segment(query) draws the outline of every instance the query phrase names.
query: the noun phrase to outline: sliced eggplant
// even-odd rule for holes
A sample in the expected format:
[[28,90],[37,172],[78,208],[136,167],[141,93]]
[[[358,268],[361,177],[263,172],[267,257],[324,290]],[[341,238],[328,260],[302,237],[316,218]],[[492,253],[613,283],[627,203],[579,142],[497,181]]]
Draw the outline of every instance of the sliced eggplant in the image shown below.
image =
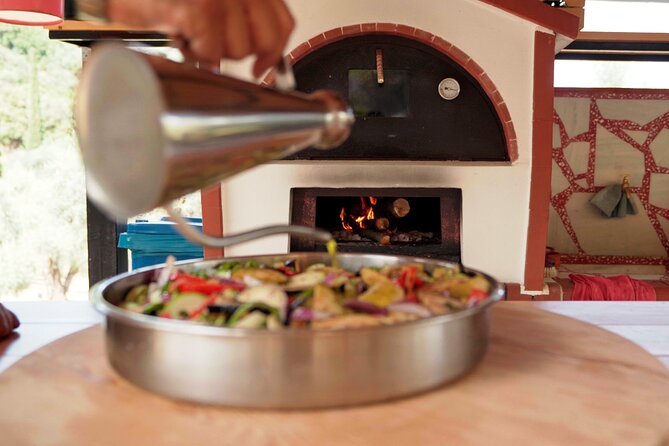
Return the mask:
[[211,314],[220,314],[228,316],[228,317],[235,313],[240,306],[240,304],[217,304],[213,305],[208,305],[208,312]]
[[243,281],[246,277],[250,277],[264,283],[282,284],[288,282],[288,277],[281,272],[270,268],[239,268],[233,272],[231,277],[236,280]]
[[255,287],[249,288],[240,293],[236,300],[242,303],[258,303],[267,305],[278,310],[282,320],[286,312],[288,300],[287,294],[285,292],[282,288],[276,285],[261,285]]
[[301,291],[312,288],[321,283],[325,280],[326,274],[322,271],[307,271],[290,277],[289,281],[284,286],[285,291]]

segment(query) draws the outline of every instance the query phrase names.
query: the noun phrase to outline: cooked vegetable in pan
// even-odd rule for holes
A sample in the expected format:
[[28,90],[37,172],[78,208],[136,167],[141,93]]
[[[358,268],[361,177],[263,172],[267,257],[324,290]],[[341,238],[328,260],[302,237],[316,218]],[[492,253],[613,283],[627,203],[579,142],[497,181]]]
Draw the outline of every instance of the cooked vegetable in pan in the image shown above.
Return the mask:
[[421,263],[386,266],[382,268],[363,267],[358,271],[349,271],[335,266],[317,264],[302,268],[296,260],[275,264],[263,264],[253,261],[224,261],[208,268],[189,266],[176,267],[171,260],[157,273],[153,282],[131,288],[120,306],[127,310],[164,318],[190,320],[218,326],[278,330],[288,328],[337,329],[394,324],[451,312],[474,306],[488,297],[490,284],[483,276],[462,273],[458,268],[437,267],[428,271]]

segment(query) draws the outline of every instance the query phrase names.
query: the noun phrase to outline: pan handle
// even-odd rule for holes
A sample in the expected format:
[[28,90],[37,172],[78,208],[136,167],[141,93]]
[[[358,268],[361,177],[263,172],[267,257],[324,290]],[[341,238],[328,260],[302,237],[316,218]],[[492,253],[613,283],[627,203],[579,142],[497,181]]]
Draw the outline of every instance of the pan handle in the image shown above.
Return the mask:
[[324,230],[310,227],[294,225],[276,225],[263,227],[248,231],[223,237],[215,237],[204,234],[198,231],[188,224],[184,218],[170,206],[164,206],[165,209],[170,217],[184,237],[194,243],[204,246],[214,248],[223,248],[239,244],[273,235],[281,234],[285,234],[327,242],[332,239],[332,234]]

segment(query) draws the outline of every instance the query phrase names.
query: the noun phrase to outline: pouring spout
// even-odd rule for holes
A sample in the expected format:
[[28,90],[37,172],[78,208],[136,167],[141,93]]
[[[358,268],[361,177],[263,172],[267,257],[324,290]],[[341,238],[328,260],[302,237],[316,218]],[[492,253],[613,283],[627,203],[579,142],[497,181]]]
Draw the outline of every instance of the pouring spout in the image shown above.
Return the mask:
[[223,237],[213,237],[202,233],[194,229],[188,224],[186,220],[170,207],[165,207],[167,212],[175,223],[180,232],[189,240],[194,243],[204,246],[214,248],[224,248],[273,235],[282,234],[287,234],[295,236],[317,240],[327,243],[333,238],[331,233],[321,229],[303,226],[293,225],[275,225],[263,227],[248,231]]

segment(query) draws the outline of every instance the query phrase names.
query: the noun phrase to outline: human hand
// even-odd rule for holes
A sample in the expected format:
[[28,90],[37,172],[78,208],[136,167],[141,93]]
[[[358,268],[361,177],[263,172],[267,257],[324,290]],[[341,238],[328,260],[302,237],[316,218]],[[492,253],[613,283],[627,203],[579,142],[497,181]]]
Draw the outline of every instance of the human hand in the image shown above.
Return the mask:
[[250,55],[256,55],[256,60],[253,69],[253,75],[258,77],[266,70],[278,62],[282,54],[289,36],[294,27],[294,20],[283,0],[108,0],[107,13],[109,19],[132,26],[149,27],[166,33],[185,44],[187,52],[201,62],[217,66],[221,59],[226,58],[238,60]]
[[[14,329],[18,328],[20,324],[15,314],[6,308],[0,303],[0,340],[4,337],[9,335]],[[0,356],[2,353],[0,351]]]

